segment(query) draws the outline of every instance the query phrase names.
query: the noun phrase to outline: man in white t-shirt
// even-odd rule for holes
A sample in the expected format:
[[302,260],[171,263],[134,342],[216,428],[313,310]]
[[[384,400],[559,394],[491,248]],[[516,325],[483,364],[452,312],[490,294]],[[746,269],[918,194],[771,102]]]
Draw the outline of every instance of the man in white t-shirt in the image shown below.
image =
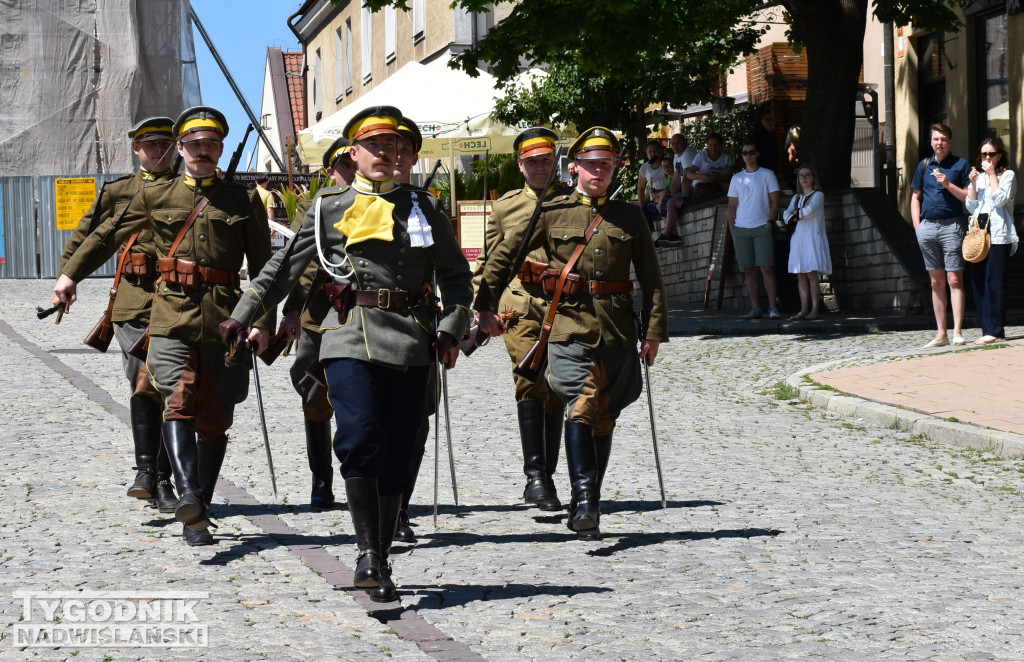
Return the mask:
[[770,319],[778,319],[780,314],[776,306],[777,291],[774,270],[774,244],[772,235],[771,222],[778,214],[780,191],[775,173],[758,165],[758,148],[749,142],[743,145],[741,153],[745,168],[731,177],[728,192],[728,219],[738,264],[744,272],[746,287],[752,306],[745,318],[757,319],[762,317],[756,271],[760,269],[768,297]]
[[680,133],[676,133],[670,139],[670,146],[673,152],[673,177],[670,188],[672,199],[680,200],[689,197],[690,183],[682,174],[690,167],[697,155],[697,151],[690,146],[687,138]]
[[655,242],[656,248],[681,246],[683,241],[676,231],[676,224],[685,202],[700,199],[706,199],[720,195],[725,189],[733,172],[734,162],[731,156],[723,151],[723,137],[717,133],[710,133],[707,138],[707,148],[696,155],[686,169],[681,172],[680,189],[682,196],[678,199],[670,200],[668,205],[664,232]]

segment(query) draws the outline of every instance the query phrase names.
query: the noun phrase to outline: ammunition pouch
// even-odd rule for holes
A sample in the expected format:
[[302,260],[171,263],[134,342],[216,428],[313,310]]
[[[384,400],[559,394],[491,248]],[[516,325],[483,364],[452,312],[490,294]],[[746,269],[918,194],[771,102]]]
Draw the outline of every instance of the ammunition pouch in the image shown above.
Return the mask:
[[525,260],[517,276],[523,284],[540,284],[544,275],[548,269],[548,263],[529,260]]
[[238,290],[240,282],[239,275],[234,272],[208,267],[202,267],[191,261],[174,258],[159,258],[157,262],[159,273],[165,283],[178,285],[184,288],[189,289],[196,287],[198,283],[207,283],[228,286]]
[[140,252],[133,252],[129,254],[122,270],[123,276],[133,276],[141,278],[148,278],[154,276],[156,272],[156,260],[152,255]]

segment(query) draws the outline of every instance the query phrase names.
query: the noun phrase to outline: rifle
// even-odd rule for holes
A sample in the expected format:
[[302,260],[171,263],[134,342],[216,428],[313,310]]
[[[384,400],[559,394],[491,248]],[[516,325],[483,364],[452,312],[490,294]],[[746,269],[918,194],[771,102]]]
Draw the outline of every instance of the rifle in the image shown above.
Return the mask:
[[[560,275],[551,304],[554,309],[554,313],[550,310],[543,323],[539,337],[513,370],[515,375],[532,383],[536,383],[544,369],[546,362],[546,350],[563,285],[569,271],[578,259],[589,240],[603,211],[604,205],[595,219],[595,223],[588,228],[585,238],[585,243],[579,245]],[[610,186],[615,182],[624,161],[625,155],[624,149],[620,154],[612,174]],[[526,256],[519,256],[512,266],[514,267]],[[525,243],[519,249],[521,250],[525,247]]]
[[436,175],[442,164],[442,159],[438,158],[429,176],[424,182],[422,186],[423,189],[429,189],[429,187]]
[[250,134],[253,130],[254,126],[250,123],[248,123],[244,135],[232,155],[228,168],[224,176],[225,181],[232,181],[240,161],[244,147]]

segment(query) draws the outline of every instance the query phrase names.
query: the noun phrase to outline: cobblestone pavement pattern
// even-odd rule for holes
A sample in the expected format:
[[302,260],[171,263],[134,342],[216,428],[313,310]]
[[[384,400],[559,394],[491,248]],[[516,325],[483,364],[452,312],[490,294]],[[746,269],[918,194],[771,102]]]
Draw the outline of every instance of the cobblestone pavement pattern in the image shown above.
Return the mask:
[[[677,337],[664,346],[652,374],[669,508],[660,509],[645,401],[634,404],[620,419],[603,501],[603,542],[572,540],[561,515],[520,506],[522,481],[508,359],[498,342],[459,362],[450,383],[460,507],[454,508],[443,453],[439,528],[431,526],[432,441],[411,510],[421,543],[395,555],[403,606],[486,660],[710,660],[819,658],[827,660],[1024,660],[1021,551],[1024,547],[1024,462],[938,444],[790,401],[778,387],[789,374],[826,361],[891,354],[924,344],[930,331],[835,336]],[[399,635],[347,591],[337,590],[244,516],[252,510],[215,497],[216,546],[189,549],[180,538],[180,524],[123,496],[132,464],[127,426],[90,398],[90,383],[66,378],[8,338],[15,333],[78,372],[124,406],[126,399],[118,355],[88,352],[80,342],[101,312],[107,282],[91,279],[61,326],[35,320],[34,307],[50,302],[48,281],[4,281],[0,286],[0,325],[6,348],[0,355],[4,461],[0,477],[1,659],[429,660],[430,646]],[[143,649],[16,649],[10,635],[22,612],[13,590],[207,590],[196,612],[209,626],[211,650]],[[253,396],[239,407],[223,474],[312,542],[350,564],[355,542],[344,506],[326,513],[312,512],[299,406],[283,361],[261,371],[281,499],[272,495]],[[564,458],[555,479],[563,498],[569,498]]]

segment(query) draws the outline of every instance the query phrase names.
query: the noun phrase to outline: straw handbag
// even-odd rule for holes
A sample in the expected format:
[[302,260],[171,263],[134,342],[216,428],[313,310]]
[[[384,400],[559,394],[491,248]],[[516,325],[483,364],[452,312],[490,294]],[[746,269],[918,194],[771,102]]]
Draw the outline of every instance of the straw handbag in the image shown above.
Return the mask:
[[989,231],[989,214],[983,213],[970,217],[968,231],[963,240],[962,249],[964,259],[972,263],[980,262],[986,258],[991,246],[991,237]]

